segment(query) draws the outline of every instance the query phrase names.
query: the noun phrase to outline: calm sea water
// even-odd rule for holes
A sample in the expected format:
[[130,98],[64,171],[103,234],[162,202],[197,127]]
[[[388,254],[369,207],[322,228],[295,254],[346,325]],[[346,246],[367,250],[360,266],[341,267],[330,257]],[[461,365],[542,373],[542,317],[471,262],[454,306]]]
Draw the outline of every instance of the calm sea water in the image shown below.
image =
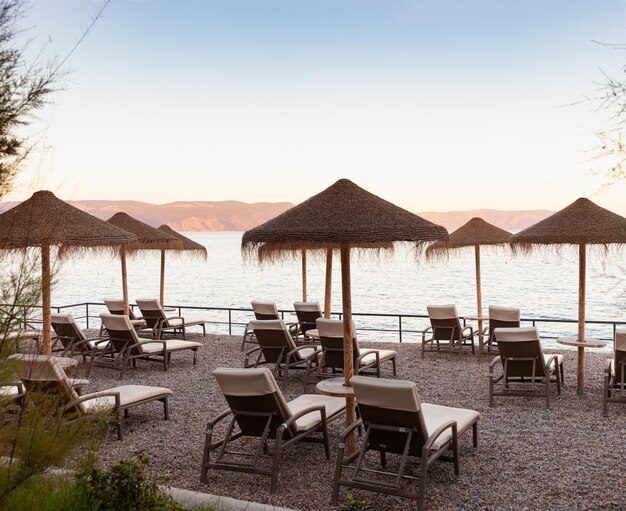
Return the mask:
[[[261,267],[254,263],[244,263],[240,254],[241,233],[189,233],[185,234],[208,248],[208,260],[195,260],[168,253],[166,265],[166,304],[219,307],[249,307],[252,299],[273,300],[282,308],[291,308],[293,302],[301,299],[301,268],[299,260]],[[469,249],[443,262],[416,262],[414,251],[405,247],[398,247],[393,255],[376,258],[354,254],[352,265],[352,298],[354,312],[406,314],[426,314],[426,304],[455,303],[461,315],[472,315],[476,310],[474,260],[473,250]],[[576,319],[578,304],[578,266],[577,253],[565,250],[560,256],[550,253],[514,257],[501,250],[482,250],[483,308],[491,304],[521,308],[523,317]],[[121,297],[121,276],[119,260],[105,255],[86,255],[62,261],[52,293],[53,306]],[[626,317],[626,267],[623,254],[616,252],[607,255],[592,254],[588,257],[587,304],[587,319],[625,321]],[[128,262],[129,292],[131,303],[137,298],[158,297],[159,283],[160,252],[147,252]],[[323,303],[325,266],[322,260],[317,261],[308,259],[308,298]],[[397,328],[397,319],[357,318],[357,328]],[[538,324],[543,335],[575,335],[576,325],[558,325]],[[341,311],[340,267],[336,259],[333,271],[333,311]],[[358,335],[365,340],[397,340],[397,335],[362,330]],[[227,321],[227,313],[190,312],[184,315],[216,321]],[[612,337],[611,327],[594,328],[588,325],[588,336]],[[419,330],[427,326],[426,321],[403,319],[403,329]],[[405,333],[403,341],[414,342],[422,338],[416,333]],[[228,328],[223,325],[210,325],[208,331],[226,333]],[[246,322],[248,314],[233,314],[233,320]],[[243,327],[236,327],[235,332],[239,334]]]

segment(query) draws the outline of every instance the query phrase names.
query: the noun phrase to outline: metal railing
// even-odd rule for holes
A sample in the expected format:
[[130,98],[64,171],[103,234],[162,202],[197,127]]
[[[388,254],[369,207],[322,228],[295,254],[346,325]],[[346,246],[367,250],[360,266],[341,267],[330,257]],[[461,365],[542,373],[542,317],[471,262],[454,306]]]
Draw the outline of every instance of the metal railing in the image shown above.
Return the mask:
[[[416,335],[420,340],[423,329],[427,327],[428,314],[376,313],[352,312],[354,318],[368,318],[376,320],[359,322],[359,331],[392,334],[400,344],[409,336]],[[249,320],[254,318],[252,308],[226,307],[213,307],[189,305],[166,305],[177,312],[178,316],[184,316],[183,312],[199,312],[210,313],[216,317],[206,320],[207,325],[213,325],[222,330],[214,333],[228,333],[228,335],[238,335],[242,333]],[[95,328],[96,322],[99,328],[99,312],[107,312],[104,303],[98,302],[82,302],[78,303],[51,307],[52,311],[58,313],[71,313],[78,322],[83,324],[87,328]],[[578,320],[565,318],[523,317],[520,322],[534,326],[549,325],[542,329],[542,338],[551,339],[558,337],[552,333],[552,325],[561,324],[574,326],[574,332]],[[602,320],[587,320],[586,325],[604,327],[608,333],[610,326],[610,336],[597,336],[601,341],[613,342],[615,330],[621,326],[626,326],[626,321]],[[282,318],[289,320],[288,315],[294,314],[292,309],[279,309]],[[407,326],[418,321],[425,323],[422,328]],[[338,319],[342,318],[342,312],[333,312],[331,316]],[[35,323],[40,323],[40,319],[34,319],[25,327],[33,327]],[[13,305],[0,304],[0,313],[5,310]],[[33,306],[19,305],[15,307],[38,309],[42,306]],[[461,315],[464,325],[467,321]],[[136,305],[130,305],[134,311]]]

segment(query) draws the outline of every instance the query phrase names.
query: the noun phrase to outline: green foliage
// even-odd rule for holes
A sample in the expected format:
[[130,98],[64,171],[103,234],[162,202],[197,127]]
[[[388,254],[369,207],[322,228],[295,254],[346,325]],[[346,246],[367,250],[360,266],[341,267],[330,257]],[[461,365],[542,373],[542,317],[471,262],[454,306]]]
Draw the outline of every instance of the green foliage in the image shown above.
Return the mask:
[[367,504],[365,500],[358,500],[351,494],[347,494],[348,503],[340,508],[339,507],[339,511],[370,511],[371,509],[369,505]]
[[137,462],[129,461],[122,461],[107,470],[98,469],[91,464],[80,472],[77,479],[77,488],[82,502],[89,503],[89,510],[96,511],[113,511],[123,509],[129,511],[177,511],[182,509],[176,502],[158,488],[158,483],[164,483],[162,478],[152,479],[148,478],[144,471],[148,463],[146,456],[139,453]]

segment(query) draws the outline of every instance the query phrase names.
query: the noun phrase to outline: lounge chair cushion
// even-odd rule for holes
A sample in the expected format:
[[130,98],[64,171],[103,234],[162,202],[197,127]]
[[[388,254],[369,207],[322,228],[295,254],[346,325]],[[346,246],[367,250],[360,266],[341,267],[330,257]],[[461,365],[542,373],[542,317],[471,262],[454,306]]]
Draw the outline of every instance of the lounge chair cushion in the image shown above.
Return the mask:
[[[315,406],[324,405],[326,410],[326,417],[328,419],[345,410],[346,404],[346,400],[342,398],[313,394],[306,394],[300,396],[286,404],[292,415],[293,415],[308,407]],[[296,428],[299,432],[309,430],[314,427],[318,426],[321,422],[321,416],[319,412],[313,412],[303,416],[295,421]]]
[[0,386],[0,397],[13,397],[19,395],[19,390],[18,386],[11,385],[8,385],[4,386]]
[[365,349],[361,349],[361,355],[366,354],[361,360],[361,365],[365,366],[376,362],[376,357],[375,352],[379,352],[379,360],[381,361],[388,360],[397,356],[397,352],[392,350],[385,350]]
[[[201,343],[193,341],[186,341],[174,339],[164,341],[166,344],[166,350],[169,352],[187,349],[191,349],[201,347],[202,345]],[[149,342],[147,343],[142,343],[141,348],[144,353],[162,353],[163,347],[162,342]]]
[[299,350],[300,357],[304,359],[308,358],[308,357],[316,351],[316,349],[312,348],[305,348],[301,350]]
[[[480,418],[479,411],[443,406],[426,403],[422,403],[421,406],[427,432],[428,436],[435,432],[437,428],[446,422],[453,420],[457,422],[457,433],[460,434],[467,429]],[[438,450],[453,437],[451,429],[447,429],[444,433],[440,435],[433,445],[433,450]]]
[[[104,390],[103,392],[119,392],[121,407],[126,407],[167,396],[172,395],[172,391],[168,388],[137,385],[124,385]],[[82,397],[94,396],[95,398],[82,402],[84,413],[94,413],[113,409],[115,405],[115,398],[111,396],[95,397],[99,394],[96,392]]]
[[[180,319],[167,320],[165,327],[167,328],[182,328],[184,322]],[[195,320],[191,321],[185,320],[185,327],[202,325],[206,322],[203,320]]]

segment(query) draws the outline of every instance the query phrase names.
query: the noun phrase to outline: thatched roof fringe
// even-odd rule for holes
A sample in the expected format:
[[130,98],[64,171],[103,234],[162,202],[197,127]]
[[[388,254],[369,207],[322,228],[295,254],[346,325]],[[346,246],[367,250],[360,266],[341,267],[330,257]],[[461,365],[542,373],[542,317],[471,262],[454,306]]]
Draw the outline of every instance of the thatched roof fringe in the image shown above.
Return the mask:
[[129,254],[139,250],[163,250],[167,249],[180,250],[184,247],[181,240],[164,232],[154,228],[122,212],[118,212],[107,221],[108,223],[135,235],[137,239],[133,242],[126,245],[126,249]]
[[182,249],[176,250],[175,254],[178,256],[183,255],[206,260],[207,256],[207,250],[204,246],[177,232],[167,225],[163,224],[157,229],[182,241]]

